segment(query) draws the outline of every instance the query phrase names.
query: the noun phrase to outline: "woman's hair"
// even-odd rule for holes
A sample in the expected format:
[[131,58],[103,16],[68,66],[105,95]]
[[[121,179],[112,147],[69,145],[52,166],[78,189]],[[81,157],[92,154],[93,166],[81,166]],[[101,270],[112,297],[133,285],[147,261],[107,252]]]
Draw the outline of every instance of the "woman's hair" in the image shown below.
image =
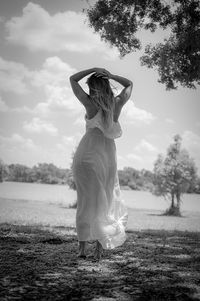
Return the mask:
[[94,75],[96,74],[93,74],[88,78],[87,83],[89,87],[90,97],[93,103],[97,108],[102,110],[102,116],[104,121],[106,125],[109,125],[109,121],[113,119],[113,112],[115,103],[114,99],[114,95],[108,79],[100,76],[98,77]]

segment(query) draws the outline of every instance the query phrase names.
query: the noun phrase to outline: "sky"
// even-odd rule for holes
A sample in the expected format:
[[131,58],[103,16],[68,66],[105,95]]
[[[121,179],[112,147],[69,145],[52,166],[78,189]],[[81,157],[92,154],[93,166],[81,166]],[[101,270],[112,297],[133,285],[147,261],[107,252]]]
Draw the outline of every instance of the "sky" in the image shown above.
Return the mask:
[[[200,86],[196,90],[180,87],[172,91],[166,91],[166,87],[158,82],[158,75],[156,71],[140,65],[139,58],[144,50],[132,53],[121,59],[117,50],[100,39],[88,25],[86,16],[83,12],[83,8],[88,8],[88,2],[84,0],[69,1],[63,0],[35,0],[30,2],[25,0],[2,0],[0,4],[0,158],[7,164],[18,163],[30,166],[45,162],[52,163],[61,168],[69,168],[72,160],[72,154],[85,132],[85,123],[84,119],[85,109],[72,93],[69,82],[69,76],[78,71],[94,67],[104,67],[112,73],[126,77],[133,82],[133,90],[131,98],[123,108],[119,119],[123,132],[122,136],[116,140],[118,170],[128,166],[140,170],[144,168],[152,171],[155,161],[159,153],[165,155],[168,147],[173,141],[174,135],[179,134],[182,138],[182,147],[186,148],[195,162],[200,175]],[[153,34],[148,31],[137,33],[143,44],[150,42],[160,42],[170,33],[159,30]],[[115,93],[119,93],[123,87],[113,81],[111,83]],[[85,77],[81,82],[82,87],[87,90]]]

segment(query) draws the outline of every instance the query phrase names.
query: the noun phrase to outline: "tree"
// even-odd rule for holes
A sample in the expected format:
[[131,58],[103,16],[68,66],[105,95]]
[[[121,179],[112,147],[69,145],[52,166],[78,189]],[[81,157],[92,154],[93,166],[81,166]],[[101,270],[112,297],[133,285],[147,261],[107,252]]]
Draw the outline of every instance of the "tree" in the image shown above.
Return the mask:
[[72,168],[73,161],[74,155],[76,150],[75,149],[72,153],[71,158],[72,161],[71,162],[70,169],[67,175],[67,183],[70,189],[76,190],[76,186],[73,175]]
[[131,52],[141,49],[141,42],[135,35],[142,29],[149,30],[154,33],[158,27],[164,30],[170,29],[171,33],[168,39],[165,39],[163,43],[159,43],[155,45],[146,45],[144,54],[141,58],[141,64],[151,68],[155,68],[158,72],[160,82],[166,85],[166,89],[177,89],[177,83],[185,87],[194,88],[196,84],[200,84],[200,4],[199,0],[173,0],[169,1],[159,0],[98,0],[93,6],[85,10],[89,21],[89,26],[93,28],[95,32],[99,33],[102,39],[108,42],[113,46],[117,47],[122,57]]
[[3,182],[5,176],[8,172],[8,168],[7,167],[3,161],[4,160],[0,159],[0,183]]
[[9,166],[8,164],[9,174],[9,179],[10,181],[23,182],[29,182],[28,176],[30,171],[30,168],[24,165],[20,164],[10,164]]
[[165,214],[170,215],[181,215],[180,211],[181,199],[181,195],[188,190],[189,186],[196,182],[197,178],[197,169],[195,165],[194,160],[190,158],[189,154],[186,149],[181,149],[181,135],[174,135],[174,143],[171,144],[167,150],[167,154],[165,159],[163,155],[159,154],[157,159],[154,164],[154,183],[155,187],[154,194],[163,196],[166,198],[171,200],[171,204],[169,209],[167,210]]

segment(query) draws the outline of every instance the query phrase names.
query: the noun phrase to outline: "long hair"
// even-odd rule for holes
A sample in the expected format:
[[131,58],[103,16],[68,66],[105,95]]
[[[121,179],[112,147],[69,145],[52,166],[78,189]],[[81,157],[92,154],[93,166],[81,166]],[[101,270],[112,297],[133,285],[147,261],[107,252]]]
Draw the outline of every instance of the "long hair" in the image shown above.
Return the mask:
[[93,74],[88,78],[87,83],[89,87],[90,97],[90,98],[93,103],[97,108],[97,109],[101,109],[102,113],[102,117],[105,124],[107,127],[109,124],[109,122],[113,120],[113,114],[115,102],[114,99],[114,95],[108,79],[102,77],[98,77]]

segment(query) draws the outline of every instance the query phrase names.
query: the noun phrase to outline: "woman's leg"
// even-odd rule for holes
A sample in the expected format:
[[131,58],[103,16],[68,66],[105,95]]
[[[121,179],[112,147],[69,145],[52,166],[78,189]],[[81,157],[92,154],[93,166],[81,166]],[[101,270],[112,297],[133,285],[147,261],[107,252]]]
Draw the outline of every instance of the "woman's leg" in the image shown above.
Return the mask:
[[103,249],[101,243],[100,245],[99,241],[96,241],[96,247],[94,253],[94,258],[98,260],[101,259],[103,253]]
[[78,257],[84,257],[85,258],[86,257],[85,250],[86,242],[84,241],[79,241],[79,250]]

